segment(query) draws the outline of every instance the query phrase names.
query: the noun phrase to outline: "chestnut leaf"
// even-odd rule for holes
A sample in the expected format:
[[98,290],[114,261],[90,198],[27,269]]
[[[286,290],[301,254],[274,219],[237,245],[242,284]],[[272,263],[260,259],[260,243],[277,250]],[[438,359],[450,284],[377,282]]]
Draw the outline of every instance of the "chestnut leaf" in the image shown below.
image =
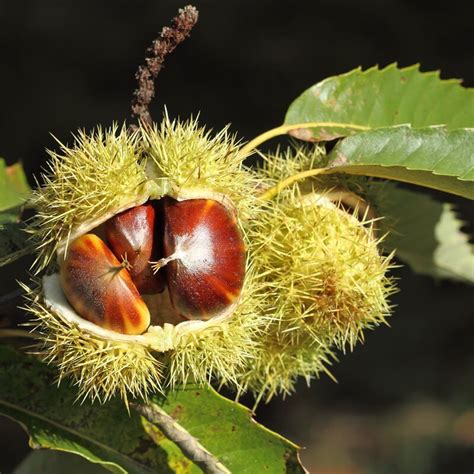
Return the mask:
[[230,472],[241,473],[285,473],[298,474],[306,472],[299,460],[298,447],[276,433],[272,432],[253,420],[251,411],[246,407],[222,396],[209,386],[200,387],[196,385],[188,384],[185,389],[175,391],[167,395],[166,399],[154,398],[153,402],[168,414],[196,439],[204,448],[215,456]]
[[443,127],[432,127],[420,129],[414,129],[408,126],[397,126],[364,132],[339,141],[328,156],[328,172],[342,172],[352,174],[378,177],[400,181],[428,187],[474,200],[474,129],[465,129],[449,130]]
[[359,68],[346,74],[326,79],[307,90],[290,105],[282,129],[300,139],[308,141],[327,141],[342,137],[329,154],[325,172],[339,172],[378,177],[411,183],[474,199],[474,89],[461,87],[459,80],[440,80],[438,72],[421,73],[417,65],[400,69],[393,64],[383,69],[376,67],[363,71]]
[[19,222],[21,215],[23,206],[31,191],[27,181],[25,173],[21,164],[17,163],[10,166],[6,165],[5,160],[0,158],[0,266],[10,263],[24,255],[30,251],[26,246],[27,235],[23,230],[23,226]]
[[16,222],[21,213],[21,208],[25,203],[30,193],[30,188],[27,181],[25,173],[21,164],[19,163],[7,166],[4,159],[0,158],[0,224],[7,222]]
[[285,125],[313,122],[339,123],[339,126],[302,127],[290,133],[298,138],[310,141],[325,141],[354,134],[361,131],[360,127],[366,130],[404,124],[410,124],[414,129],[443,124],[450,130],[460,128],[474,127],[474,88],[462,88],[460,79],[440,80],[439,71],[431,72],[420,72],[418,64],[404,68],[398,68],[396,63],[381,69],[376,66],[364,71],[360,67],[347,73],[325,79],[306,90],[290,105],[284,121]]
[[474,284],[474,247],[469,241],[469,236],[462,231],[463,223],[458,217],[452,204],[437,201],[426,194],[410,190],[403,189],[392,183],[384,183],[378,182],[371,185],[374,198],[371,202],[375,203],[376,213],[385,217],[378,222],[381,234],[388,233],[381,245],[388,251],[396,250],[396,254],[399,259],[410,266],[415,273],[424,274],[439,279],[447,279]]
[[[0,344],[0,413],[17,421],[28,431],[32,448],[47,448],[76,454],[115,473],[143,474],[149,472],[172,473],[198,473],[202,470],[184,455],[179,447],[166,437],[133,409],[128,413],[122,400],[114,399],[103,405],[86,400],[82,405],[76,401],[77,391],[64,380],[59,387],[55,384],[56,370],[6,345]],[[253,421],[248,410],[240,405],[225,399],[209,388],[197,388],[191,385],[188,389],[167,394],[167,398],[158,397],[153,400],[187,432],[192,436],[199,437],[199,442],[231,472],[244,472],[301,473],[305,472],[298,459],[298,447],[278,435],[267,430]]]

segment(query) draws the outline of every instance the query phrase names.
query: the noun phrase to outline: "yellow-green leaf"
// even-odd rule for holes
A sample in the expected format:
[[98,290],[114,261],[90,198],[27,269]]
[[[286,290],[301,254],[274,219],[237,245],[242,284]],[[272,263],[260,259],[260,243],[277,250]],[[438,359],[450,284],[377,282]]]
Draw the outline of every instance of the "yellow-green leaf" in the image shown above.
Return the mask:
[[17,215],[17,211],[26,201],[30,193],[30,189],[22,165],[18,163],[10,166],[6,165],[5,160],[0,158],[0,223],[5,222],[4,217],[4,213],[11,215]]
[[367,130],[409,123],[414,129],[443,124],[449,129],[474,127],[474,88],[462,88],[460,80],[441,80],[438,72],[420,72],[418,65],[398,69],[397,64],[392,64],[381,70],[376,66],[364,71],[360,67],[345,74],[328,78],[314,85],[304,92],[290,105],[285,118],[285,125],[315,122],[320,122],[324,125],[312,127],[301,127],[291,133],[301,139],[311,141],[325,141],[358,133],[363,129]]
[[421,129],[414,129],[408,126],[400,126],[379,129],[354,135],[338,142],[328,156],[329,160],[327,165],[331,172],[341,172],[392,179],[429,187],[468,198],[474,200],[474,129],[447,130],[443,127],[432,127]]

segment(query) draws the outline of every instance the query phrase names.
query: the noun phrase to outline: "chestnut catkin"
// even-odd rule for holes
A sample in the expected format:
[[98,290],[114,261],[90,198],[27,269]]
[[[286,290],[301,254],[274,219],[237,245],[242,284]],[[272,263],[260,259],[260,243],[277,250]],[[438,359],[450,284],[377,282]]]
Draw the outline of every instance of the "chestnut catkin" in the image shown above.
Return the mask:
[[86,234],[73,241],[68,250],[67,255],[60,267],[60,277],[63,290],[69,302],[79,315],[103,328],[130,335],[137,335],[143,333],[148,327],[150,323],[150,313],[132,280],[129,273],[100,238],[93,234]]

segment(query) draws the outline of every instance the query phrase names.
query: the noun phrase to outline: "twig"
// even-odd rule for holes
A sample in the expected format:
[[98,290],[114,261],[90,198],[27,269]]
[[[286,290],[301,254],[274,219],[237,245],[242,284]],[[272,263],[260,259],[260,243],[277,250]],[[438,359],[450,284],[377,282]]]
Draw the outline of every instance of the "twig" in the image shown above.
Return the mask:
[[207,473],[213,474],[231,473],[219,460],[210,453],[188,432],[183,428],[169,415],[156,405],[134,404],[130,405],[150,422],[156,425],[163,433],[168,438],[176,444],[182,451],[185,455]]
[[172,21],[172,26],[163,28],[159,37],[153,41],[152,45],[147,49],[146,53],[145,64],[139,67],[135,76],[138,82],[138,87],[135,91],[132,101],[132,116],[142,123],[152,125],[152,119],[149,110],[149,106],[155,94],[154,81],[162,68],[165,58],[169,54],[182,42],[187,38],[198,19],[198,10],[193,6],[189,5],[179,10],[178,14]]

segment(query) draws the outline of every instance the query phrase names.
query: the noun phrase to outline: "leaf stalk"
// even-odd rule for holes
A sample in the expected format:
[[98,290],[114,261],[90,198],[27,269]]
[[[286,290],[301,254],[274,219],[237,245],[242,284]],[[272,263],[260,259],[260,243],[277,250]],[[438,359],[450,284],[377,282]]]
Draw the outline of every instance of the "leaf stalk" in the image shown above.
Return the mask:
[[331,127],[350,128],[354,130],[364,131],[370,129],[370,127],[360,125],[334,122],[304,122],[306,123],[287,124],[283,124],[275,128],[269,130],[256,137],[242,147],[241,152],[244,156],[252,153],[259,146],[269,140],[278,136],[283,135],[296,130],[320,127]]

